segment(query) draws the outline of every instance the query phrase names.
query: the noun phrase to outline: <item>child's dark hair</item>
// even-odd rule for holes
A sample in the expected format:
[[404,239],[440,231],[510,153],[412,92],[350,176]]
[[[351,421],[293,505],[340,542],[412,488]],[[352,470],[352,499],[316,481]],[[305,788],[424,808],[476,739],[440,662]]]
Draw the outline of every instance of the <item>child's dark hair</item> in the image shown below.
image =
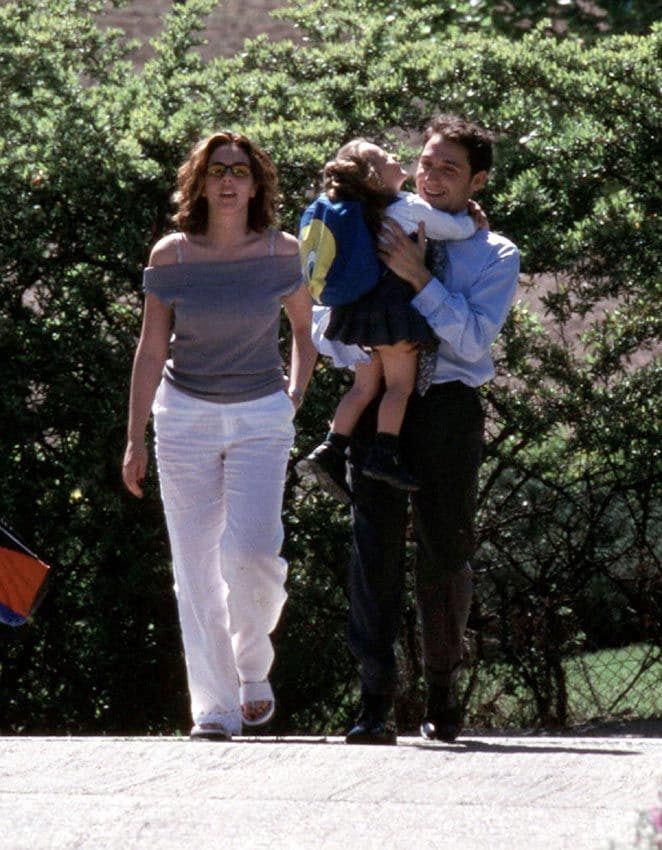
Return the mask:
[[358,138],[352,140],[341,147],[335,158],[326,164],[323,174],[323,189],[332,201],[353,200],[362,202],[365,221],[372,235],[376,238],[381,225],[383,213],[386,207],[393,199],[393,194],[386,190],[377,171],[367,158],[360,156],[359,149],[361,144],[368,144],[367,139]]

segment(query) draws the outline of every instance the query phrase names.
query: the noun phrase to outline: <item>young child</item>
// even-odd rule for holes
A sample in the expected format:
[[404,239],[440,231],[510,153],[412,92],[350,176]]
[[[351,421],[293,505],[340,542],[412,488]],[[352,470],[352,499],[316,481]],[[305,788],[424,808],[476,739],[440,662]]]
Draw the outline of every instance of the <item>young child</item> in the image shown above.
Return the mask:
[[419,485],[403,464],[398,451],[399,434],[409,397],[415,386],[419,352],[434,350],[438,342],[424,318],[410,303],[415,294],[411,287],[378,262],[376,242],[383,216],[393,217],[407,233],[415,233],[421,220],[425,225],[426,236],[436,240],[463,239],[473,235],[478,225],[469,214],[452,215],[435,209],[417,195],[399,191],[407,176],[395,157],[364,139],[355,139],[343,146],[323,170],[323,193],[309,206],[302,217],[299,237],[304,274],[314,299],[331,307],[329,322],[323,334],[329,339],[359,345],[371,352],[370,362],[356,363],[354,384],[340,401],[325,441],[296,466],[301,476],[313,476],[324,490],[346,504],[352,499],[345,477],[345,452],[358,419],[370,401],[378,394],[383,378],[386,389],[379,406],[376,438],[366,457],[362,474],[407,491],[416,491]]

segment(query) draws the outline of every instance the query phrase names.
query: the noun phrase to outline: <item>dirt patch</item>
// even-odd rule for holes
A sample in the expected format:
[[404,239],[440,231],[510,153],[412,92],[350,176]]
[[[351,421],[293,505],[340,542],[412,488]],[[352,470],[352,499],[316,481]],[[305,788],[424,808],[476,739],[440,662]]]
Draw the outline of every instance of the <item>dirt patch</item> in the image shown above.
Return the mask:
[[[227,0],[219,3],[216,9],[210,14],[204,36],[208,43],[201,48],[202,55],[207,60],[217,56],[231,56],[242,49],[245,40],[265,33],[274,41],[289,38],[295,40],[300,37],[295,29],[288,23],[276,20],[269,14],[275,9],[284,7],[286,3],[281,0]],[[138,65],[142,64],[152,53],[148,40],[158,35],[162,28],[163,18],[173,6],[172,0],[137,0],[124,8],[118,9],[109,8],[100,20],[108,25],[123,29],[129,38],[139,38],[144,44],[133,57]]]

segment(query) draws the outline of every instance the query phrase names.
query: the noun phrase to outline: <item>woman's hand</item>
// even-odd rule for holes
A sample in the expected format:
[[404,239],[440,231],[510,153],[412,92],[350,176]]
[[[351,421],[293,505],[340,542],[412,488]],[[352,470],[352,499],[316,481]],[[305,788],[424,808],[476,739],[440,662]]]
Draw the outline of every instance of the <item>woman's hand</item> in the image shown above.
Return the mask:
[[303,403],[304,395],[302,391],[295,387],[287,390],[287,394],[295,409],[295,412],[297,412]]
[[144,443],[139,443],[129,442],[126,447],[122,469],[122,477],[125,485],[130,492],[138,498],[142,498],[143,494],[143,490],[141,486],[146,474],[148,455],[147,449]]
[[[144,439],[145,431],[157,388],[160,382],[164,364],[168,354],[170,331],[172,317],[170,307],[160,302],[153,293],[146,293],[142,330],[135,357],[132,375],[129,406],[129,420],[127,430],[127,443],[123,461],[122,474],[123,480],[128,490],[137,497],[142,497],[143,493],[141,485],[146,473],[148,458],[148,454]],[[150,258],[154,260],[154,249]]]
[[297,412],[301,405],[317,359],[318,354],[311,337],[312,307],[312,300],[306,286],[302,283],[295,292],[283,299],[283,304],[290,323],[292,334],[292,344],[289,374],[286,384],[286,391]]
[[467,208],[469,214],[475,222],[477,229],[489,229],[489,223],[486,214],[480,205],[474,199],[468,199]]

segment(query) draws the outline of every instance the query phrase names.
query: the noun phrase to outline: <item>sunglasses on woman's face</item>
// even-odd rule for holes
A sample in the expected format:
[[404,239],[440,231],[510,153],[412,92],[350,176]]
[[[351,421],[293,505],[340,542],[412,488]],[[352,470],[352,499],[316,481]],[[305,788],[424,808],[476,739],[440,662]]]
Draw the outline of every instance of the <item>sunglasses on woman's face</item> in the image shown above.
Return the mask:
[[221,179],[229,172],[234,178],[246,178],[252,175],[251,166],[243,162],[231,163],[233,164],[214,163],[208,166],[206,174],[211,177]]

